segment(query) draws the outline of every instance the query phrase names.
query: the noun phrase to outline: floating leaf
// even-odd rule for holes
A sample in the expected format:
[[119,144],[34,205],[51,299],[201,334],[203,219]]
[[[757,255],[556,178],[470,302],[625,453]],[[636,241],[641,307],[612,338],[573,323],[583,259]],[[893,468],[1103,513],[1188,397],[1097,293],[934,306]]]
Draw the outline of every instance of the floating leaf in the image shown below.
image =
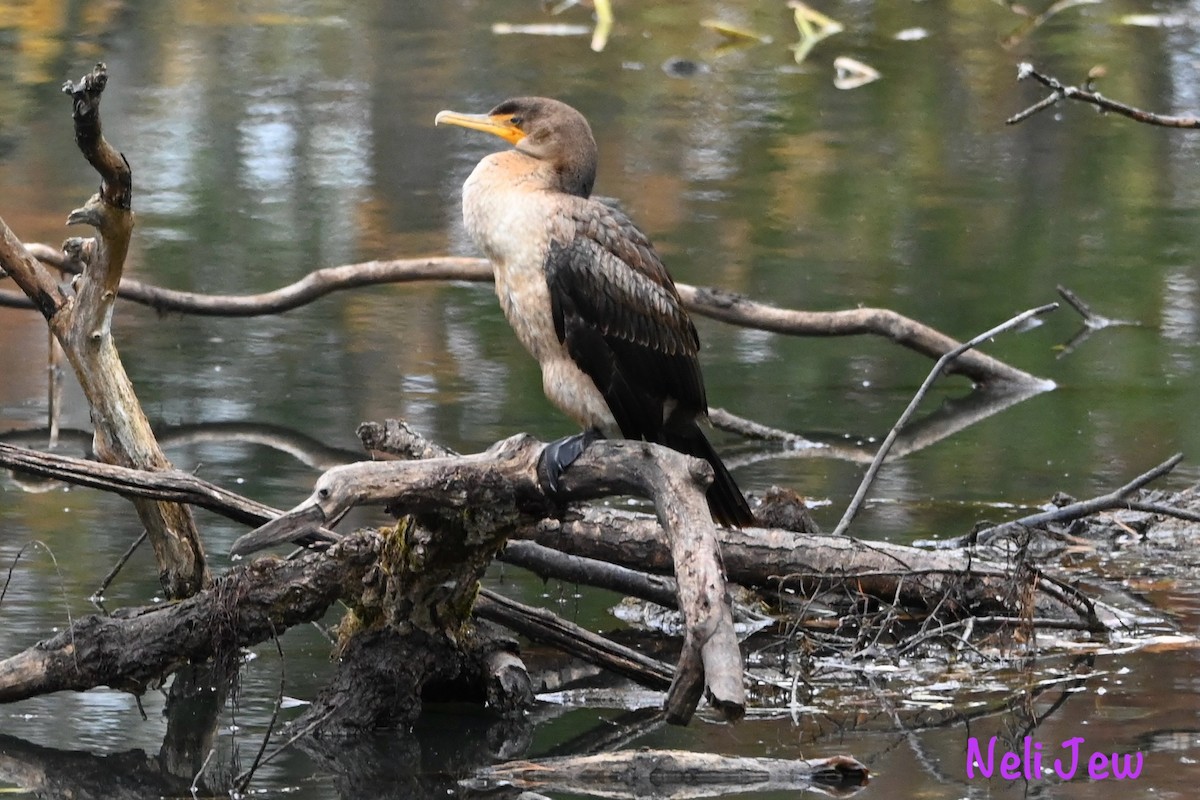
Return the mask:
[[815,44],[828,37],[844,30],[844,26],[837,21],[813,9],[799,0],[789,0],[788,6],[793,8],[795,23],[801,39],[792,47],[796,63],[802,63]]
[[718,34],[731,42],[740,43],[750,42],[763,43],[770,43],[771,37],[718,20],[710,19],[701,21],[700,25],[704,28]]
[[590,48],[595,52],[601,52],[604,48],[613,23],[613,17],[610,0],[593,0],[597,19]]
[[498,35],[521,34],[547,36],[576,36],[588,34],[590,30],[587,26],[579,25],[547,23],[523,24],[495,23],[492,27],[492,33]]
[[1122,15],[1117,21],[1121,24],[1142,27],[1154,27],[1161,28],[1182,26],[1187,23],[1187,18],[1183,15],[1137,14]]
[[871,67],[850,57],[840,56],[833,61],[836,72],[834,83],[836,88],[845,90],[857,88],[877,80],[881,77],[880,73]]

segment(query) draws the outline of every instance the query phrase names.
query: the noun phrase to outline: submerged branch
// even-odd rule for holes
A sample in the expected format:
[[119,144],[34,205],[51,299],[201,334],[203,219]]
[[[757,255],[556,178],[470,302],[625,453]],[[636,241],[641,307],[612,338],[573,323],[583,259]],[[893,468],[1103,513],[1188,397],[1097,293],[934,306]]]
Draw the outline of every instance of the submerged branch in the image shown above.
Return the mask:
[[813,790],[834,796],[848,796],[869,782],[869,771],[863,764],[848,756],[794,760],[721,756],[717,754],[662,750],[624,750],[593,755],[561,757],[509,762],[481,770],[478,777],[484,781],[509,785],[527,792],[581,794],[611,798],[676,797],[700,796],[701,786],[704,796],[770,791],[785,794]]
[[1016,534],[1023,529],[1078,519],[1098,512],[1126,506],[1129,495],[1173,470],[1183,459],[1183,453],[1178,453],[1112,492],[1088,500],[1074,503],[1055,509],[1030,515],[973,533],[963,538],[967,543],[987,546],[1003,536]]

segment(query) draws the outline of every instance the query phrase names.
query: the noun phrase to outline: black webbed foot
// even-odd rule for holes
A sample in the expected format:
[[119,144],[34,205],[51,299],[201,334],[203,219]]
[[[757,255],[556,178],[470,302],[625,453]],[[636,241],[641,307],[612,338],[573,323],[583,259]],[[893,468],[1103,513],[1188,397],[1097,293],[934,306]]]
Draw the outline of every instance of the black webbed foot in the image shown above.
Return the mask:
[[560,479],[565,471],[584,451],[592,443],[604,437],[597,429],[589,429],[580,433],[562,438],[549,443],[545,447],[539,459],[538,475],[544,491],[552,497],[560,492]]

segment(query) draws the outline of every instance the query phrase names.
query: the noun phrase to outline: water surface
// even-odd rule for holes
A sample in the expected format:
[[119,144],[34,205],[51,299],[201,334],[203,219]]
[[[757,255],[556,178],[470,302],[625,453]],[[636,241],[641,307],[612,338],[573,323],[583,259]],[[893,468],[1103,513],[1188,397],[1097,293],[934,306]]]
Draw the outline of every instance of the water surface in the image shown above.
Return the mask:
[[[1080,320],[1065,309],[1032,331],[999,339],[986,351],[1059,386],[885,467],[855,535],[898,541],[962,534],[979,518],[1000,519],[1059,490],[1081,497],[1106,492],[1176,452],[1200,453],[1197,331],[1200,327],[1200,142],[1193,133],[1141,126],[1079,105],[1058,107],[1012,128],[1002,120],[1043,96],[1040,86],[1015,81],[1022,59],[1073,83],[1103,63],[1102,92],[1166,114],[1200,111],[1200,7],[1183,1],[1160,5],[1183,22],[1157,29],[1120,24],[1120,15],[1147,10],[1131,0],[1070,8],[1007,50],[1000,44],[1022,21],[999,3],[835,3],[821,8],[847,26],[797,65],[788,47],[797,31],[783,2],[617,3],[617,28],[603,53],[590,52],[586,37],[495,36],[494,22],[548,22],[537,3],[512,0],[373,2],[99,4],[0,2],[0,215],[26,241],[59,242],[64,217],[94,190],[96,179],[74,149],[61,83],[105,60],[112,76],[103,107],[106,132],[132,163],[138,224],[128,274],[170,288],[234,295],[274,289],[320,267],[379,258],[474,253],[459,220],[459,186],[476,161],[499,143],[431,122],[440,108],[484,111],[508,95],[536,93],[564,98],[590,118],[602,152],[597,192],[617,197],[652,237],[678,280],[734,290],[777,305],[816,310],[883,305],[964,339],[1070,286],[1103,314],[1140,323],[1102,331],[1065,353]],[[289,507],[307,494],[317,470],[355,456],[357,423],[399,416],[448,447],[473,452],[519,430],[550,438],[572,428],[542,397],[536,368],[508,330],[489,287],[429,284],[365,289],[336,295],[280,316],[233,320],[164,315],[123,303],[116,321],[117,342],[145,407],[176,465],[275,506]],[[882,438],[932,365],[880,338],[794,339],[698,320],[710,403],[772,426],[865,447]],[[1014,724],[1004,715],[911,733],[895,730],[885,686],[854,724],[798,714],[654,731],[637,744],[783,757],[852,752],[881,776],[862,796],[1020,796],[1026,786],[964,782],[966,738]],[[0,478],[0,564],[35,538],[48,547],[25,549],[0,612],[0,653],[13,653],[91,609],[85,599],[140,530],[125,500],[78,489],[27,493]],[[1084,734],[1100,748],[1146,753],[1138,790],[1189,797],[1200,746],[1197,656],[1186,651],[1103,658],[1036,733],[1048,744]],[[102,691],[46,698],[0,709],[0,730],[45,746],[102,752],[159,747],[161,700],[147,696],[145,721],[128,695]],[[47,411],[46,325],[32,313],[0,308],[0,432],[44,446]],[[811,456],[761,458],[763,447],[718,435],[745,489],[785,484],[814,499],[819,523],[831,528],[859,482],[862,464]],[[253,751],[275,698],[278,659],[269,645],[246,672],[234,738]],[[272,793],[328,798],[345,792],[300,751],[271,764],[256,784]],[[495,581],[589,623],[617,627],[602,611],[611,598],[528,580],[509,570]],[[315,632],[288,634],[288,695],[310,699],[328,672],[327,649]],[[149,553],[139,552],[107,593],[109,607],[145,602],[157,592]],[[1197,585],[1168,578],[1146,593],[1160,610],[1195,631]],[[80,392],[66,379],[60,451],[84,453],[90,422]],[[714,16],[769,33],[774,43],[728,50],[698,22]],[[597,712],[573,712],[535,729],[533,755],[594,724]],[[870,63],[884,78],[852,92],[834,89],[832,60],[842,54]],[[1129,784],[1031,784],[1034,796],[1126,797]],[[205,540],[217,570],[240,527],[201,511]],[[306,460],[246,427],[297,434],[322,457]],[[926,408],[967,395],[971,386],[958,377],[941,383]],[[1116,567],[1154,578],[1161,570],[1132,551]],[[1188,460],[1163,485],[1182,489],[1200,474]],[[663,69],[674,58],[699,67],[684,79]],[[564,21],[590,24],[586,10],[572,9]]]

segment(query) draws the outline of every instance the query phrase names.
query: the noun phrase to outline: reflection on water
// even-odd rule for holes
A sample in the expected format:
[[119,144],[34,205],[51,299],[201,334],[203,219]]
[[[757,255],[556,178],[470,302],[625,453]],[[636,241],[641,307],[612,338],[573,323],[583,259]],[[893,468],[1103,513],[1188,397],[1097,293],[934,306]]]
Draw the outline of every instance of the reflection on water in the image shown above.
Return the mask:
[[[133,164],[138,225],[130,269],[138,278],[173,288],[222,293],[264,292],[329,264],[434,253],[470,253],[457,208],[460,182],[493,143],[432,129],[439,108],[483,108],[518,92],[562,96],[590,117],[602,152],[598,192],[618,197],[655,241],[679,281],[721,286],[781,305],[812,309],[887,306],[964,339],[1070,286],[1101,314],[1142,323],[1098,332],[1059,359],[1079,320],[1061,310],[1039,329],[997,340],[988,352],[1060,386],[908,454],[884,471],[855,534],[897,540],[962,534],[978,517],[1001,517],[997,503],[1038,504],[1057,488],[1081,497],[1109,490],[1177,451],[1200,453],[1195,309],[1200,300],[1200,142],[1184,132],[1153,129],[1065,105],[1010,129],[1001,120],[1041,97],[1039,87],[1015,81],[1016,61],[1028,59],[1071,83],[1105,63],[1102,92],[1158,111],[1184,113],[1200,109],[1200,7],[1173,4],[1188,23],[1155,29],[1117,24],[1121,15],[1145,10],[1129,0],[1064,10],[1007,52],[997,44],[1021,23],[1003,4],[834,3],[820,8],[847,26],[796,65],[789,48],[796,30],[783,4],[694,2],[617,4],[617,25],[604,53],[587,50],[587,37],[493,36],[492,23],[545,21],[537,4],[515,0],[273,4],[172,2],[76,4],[0,1],[0,215],[25,240],[58,242],[66,213],[94,191],[95,177],[74,152],[58,85],[102,58],[110,67],[105,130]],[[317,468],[355,454],[358,422],[400,416],[445,445],[470,452],[521,429],[548,438],[572,429],[541,397],[539,378],[484,286],[411,285],[348,292],[278,317],[228,320],[172,316],[122,304],[116,323],[119,345],[142,401],[178,466],[282,508],[306,495]],[[766,424],[847,445],[881,439],[931,365],[922,358],[875,339],[799,340],[698,321],[711,403]],[[140,531],[124,500],[79,489],[26,493],[0,478],[0,564],[32,538],[47,543],[24,554],[0,610],[0,652],[11,653],[91,610],[85,599]],[[1106,749],[1146,751],[1144,786],[1186,797],[1174,774],[1198,757],[1196,657],[1187,651],[1099,657],[1083,690],[1069,694],[1037,732],[1048,741],[1084,735]],[[638,743],[780,757],[850,751],[887,779],[886,795],[956,797],[982,789],[964,783],[965,726],[895,731],[885,708],[855,711],[889,723],[867,726],[815,715],[651,731]],[[3,731],[55,749],[157,750],[164,732],[156,696],[145,698],[146,722],[126,696],[105,692],[43,699],[1,709]],[[0,310],[0,433],[46,426],[46,326],[27,311]],[[761,458],[761,448],[720,436],[750,490],[780,482],[820,501],[818,521],[831,528],[861,477],[861,463],[827,457]],[[242,679],[242,710],[219,737],[222,755],[255,749],[278,686],[274,648],[265,647]],[[335,773],[294,751],[266,768],[263,785],[317,798],[341,792]],[[297,630],[288,634],[288,695],[312,698],[328,668],[324,640]],[[108,593],[109,608],[144,602],[157,591],[149,554],[137,554]],[[772,35],[774,44],[724,51],[699,21],[715,15]],[[66,380],[62,452],[83,453],[89,421],[78,387]],[[581,732],[605,713],[571,712],[534,729],[534,753]],[[834,89],[832,60],[842,54],[871,64],[884,78],[853,92]],[[1186,578],[1151,599],[1195,629],[1197,586]],[[217,566],[241,528],[204,513],[199,518]],[[953,378],[926,405],[953,409],[970,388]],[[1116,783],[1055,788],[1061,796],[1125,796]],[[660,67],[674,57],[706,65],[689,78],[668,77]],[[607,626],[602,599],[587,597],[572,612]],[[1002,714],[971,725],[971,736],[1022,723]],[[504,587],[536,598],[543,589],[508,572]],[[222,424],[215,439],[170,435]],[[1188,465],[1166,483],[1178,487],[1200,475]],[[900,42],[894,34],[919,27],[929,36]],[[285,435],[246,437],[247,424]],[[588,23],[586,9],[571,9],[569,23]],[[296,459],[316,443],[325,457]]]

